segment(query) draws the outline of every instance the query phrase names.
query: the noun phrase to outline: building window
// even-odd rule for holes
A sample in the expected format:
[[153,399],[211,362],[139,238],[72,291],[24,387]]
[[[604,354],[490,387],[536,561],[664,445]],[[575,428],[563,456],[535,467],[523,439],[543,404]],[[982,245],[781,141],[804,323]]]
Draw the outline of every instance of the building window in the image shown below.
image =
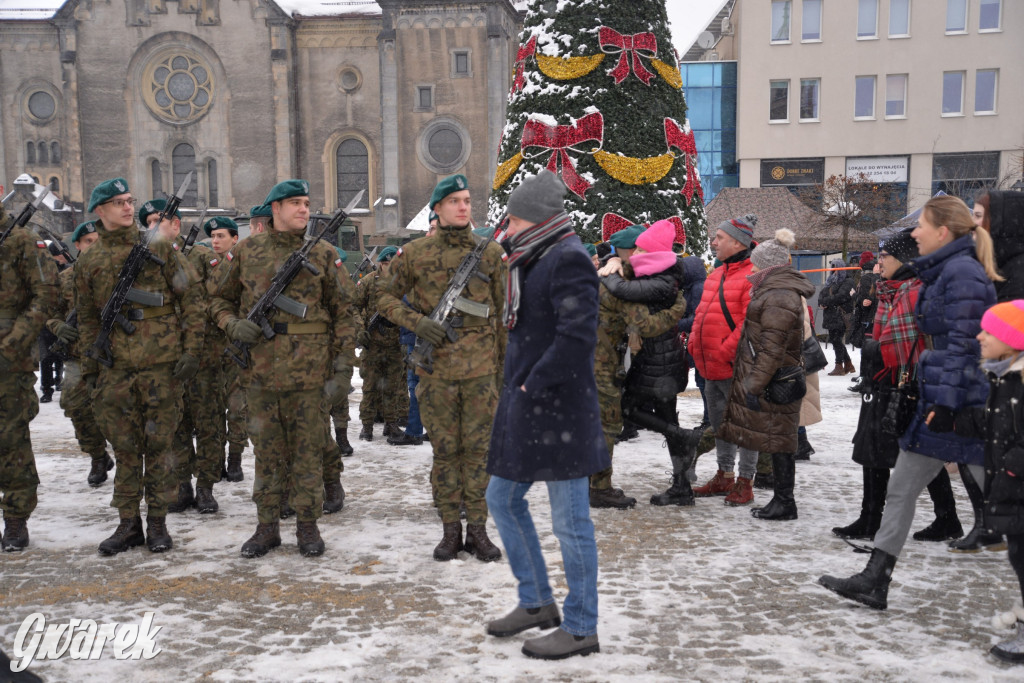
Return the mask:
[[337,206],[346,206],[360,190],[366,190],[357,208],[369,208],[369,160],[367,148],[359,139],[351,138],[341,142],[338,147],[336,153]]
[[706,203],[713,199],[724,187],[739,187],[739,171],[736,159],[736,116],[737,62],[697,62],[681,65],[681,73],[687,98],[687,113],[697,150],[698,169]]
[[208,206],[216,207],[219,203],[218,192],[217,161],[212,159],[207,162],[208,184]]
[[821,0],[803,0],[802,11],[802,41],[817,41],[821,40],[822,10]]
[[453,78],[468,77],[472,76],[471,67],[471,59],[469,50],[460,49],[451,51],[452,58],[451,69],[451,74]]
[[59,142],[55,141],[50,144],[50,155],[51,163],[55,164],[59,164],[61,161],[61,154]]
[[193,176],[182,200],[182,205],[192,207],[196,206],[198,182],[195,175],[196,165],[196,157],[194,149],[190,144],[182,143],[174,147],[172,153],[172,187],[171,191],[176,192],[188,173],[192,172]]
[[859,39],[877,37],[877,26],[878,0],[859,0],[858,11],[858,31],[857,35]]
[[815,121],[819,120],[819,109],[820,79],[801,79],[800,102],[800,121]]
[[771,42],[789,42],[790,38],[791,0],[772,0],[771,38]]
[[421,86],[416,87],[416,100],[414,108],[415,111],[433,111],[433,86]]
[[1001,0],[980,0],[980,8],[979,31],[996,31],[1000,30],[1001,18]]
[[37,145],[37,156],[39,164],[44,165],[49,163],[48,156],[48,149],[46,141],[40,141]]
[[418,157],[422,164],[434,173],[443,174],[453,173],[466,164],[471,152],[471,143],[469,133],[461,123],[450,117],[440,117],[429,122],[423,129],[419,138],[417,151]]
[[992,114],[996,113],[998,70],[992,69],[986,70],[978,70],[976,73],[975,96],[975,103],[974,110],[976,114]]
[[770,81],[770,121],[788,121],[788,98],[789,80]]
[[898,37],[909,36],[910,22],[910,0],[890,0],[889,23],[889,37]]
[[197,54],[183,49],[172,53],[161,52],[146,67],[143,77],[143,98],[150,110],[162,120],[175,124],[187,123],[198,120],[208,111],[214,100],[215,87],[211,71],[204,59]]
[[886,118],[904,118],[906,114],[907,82],[907,74],[899,74],[897,75],[887,75],[886,80]]
[[947,0],[946,25],[945,33],[950,34],[954,34],[965,33],[967,28],[967,0]]
[[26,164],[35,164],[36,160],[35,143],[32,141],[28,141],[26,144]]
[[151,173],[152,195],[156,196],[163,191],[162,177],[162,173],[159,161],[153,160],[150,165]]
[[963,111],[963,98],[964,72],[943,72],[942,109],[942,115],[962,115]]
[[876,80],[876,76],[858,76],[855,80],[855,118],[862,119],[874,119]]
[[49,179],[48,185],[51,192],[55,193],[59,193],[60,189],[60,184],[58,178],[54,176]]
[[50,120],[54,116],[56,109],[56,103],[53,97],[50,93],[43,91],[35,91],[28,97],[27,106],[30,116],[34,118],[40,123],[44,123]]
[[995,187],[998,181],[1000,158],[999,152],[975,152],[971,153],[933,154],[932,194],[941,191],[969,202],[978,189]]

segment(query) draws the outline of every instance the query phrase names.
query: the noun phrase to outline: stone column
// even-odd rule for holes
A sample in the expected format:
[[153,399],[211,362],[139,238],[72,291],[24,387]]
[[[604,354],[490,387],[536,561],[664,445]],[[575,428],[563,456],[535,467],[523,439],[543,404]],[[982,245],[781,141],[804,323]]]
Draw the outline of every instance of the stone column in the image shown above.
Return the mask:
[[383,199],[376,209],[376,233],[398,234],[399,228],[400,204],[398,110],[398,85],[396,31],[385,22],[385,29],[378,35],[378,43],[380,66],[381,130],[381,156]]

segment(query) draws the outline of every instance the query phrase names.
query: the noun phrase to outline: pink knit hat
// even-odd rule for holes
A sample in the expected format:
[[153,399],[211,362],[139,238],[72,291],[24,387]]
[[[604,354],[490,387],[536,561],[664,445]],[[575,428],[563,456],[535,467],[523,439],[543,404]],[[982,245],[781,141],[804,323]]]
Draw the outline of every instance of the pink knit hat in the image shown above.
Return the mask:
[[636,238],[636,247],[648,252],[671,251],[673,242],[676,232],[676,228],[674,224],[667,220],[661,220],[653,224]]
[[1024,300],[1019,299],[1013,301],[1000,303],[993,306],[985,312],[981,321],[981,328],[1016,350],[1024,350]]

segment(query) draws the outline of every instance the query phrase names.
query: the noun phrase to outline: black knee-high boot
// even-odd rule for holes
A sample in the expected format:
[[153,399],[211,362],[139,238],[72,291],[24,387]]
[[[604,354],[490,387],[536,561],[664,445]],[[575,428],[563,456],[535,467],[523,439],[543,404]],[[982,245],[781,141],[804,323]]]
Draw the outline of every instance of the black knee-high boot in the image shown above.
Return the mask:
[[862,467],[863,491],[861,512],[857,520],[845,527],[836,527],[832,529],[832,533],[840,538],[866,540],[872,540],[879,527],[883,510],[889,475],[889,468]]
[[1001,550],[1006,548],[1006,544],[1001,534],[988,534],[983,527],[983,507],[984,499],[981,487],[972,474],[968,466],[960,463],[959,471],[973,508],[974,518],[973,528],[966,536],[949,544],[950,550],[957,553],[975,553],[983,549],[994,550]]
[[923,541],[944,541],[958,538],[963,535],[963,530],[957,515],[955,503],[948,474],[944,466],[928,485],[928,491],[933,503],[936,518],[929,526],[913,534],[913,539]]
[[772,453],[772,462],[775,486],[773,498],[766,506],[752,509],[751,513],[755,518],[768,520],[781,521],[793,520],[797,519],[797,508],[793,494],[795,475],[795,456],[791,453]]

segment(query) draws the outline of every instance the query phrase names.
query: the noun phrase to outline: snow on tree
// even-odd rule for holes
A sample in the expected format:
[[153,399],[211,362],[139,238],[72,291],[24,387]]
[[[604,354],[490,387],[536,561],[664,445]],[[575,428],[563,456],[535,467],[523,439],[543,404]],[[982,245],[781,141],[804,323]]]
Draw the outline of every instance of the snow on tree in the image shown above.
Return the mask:
[[559,174],[569,189],[566,203],[578,234],[587,242],[599,242],[627,225],[670,219],[677,224],[678,242],[685,240],[688,253],[705,256],[709,249],[694,137],[688,125],[678,57],[672,47],[664,0],[530,0],[516,62],[489,209],[492,223],[502,214],[510,192],[525,178],[546,167]]

